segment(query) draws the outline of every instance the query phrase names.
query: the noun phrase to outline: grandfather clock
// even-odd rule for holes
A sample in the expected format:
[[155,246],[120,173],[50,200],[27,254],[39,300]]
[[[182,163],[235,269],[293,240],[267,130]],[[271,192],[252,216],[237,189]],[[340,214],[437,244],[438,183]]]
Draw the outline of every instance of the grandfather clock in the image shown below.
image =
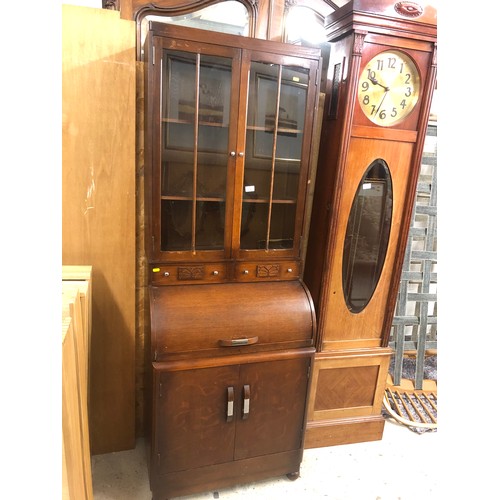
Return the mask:
[[326,19],[329,56],[325,107],[304,280],[311,292],[317,313],[318,337],[308,410],[305,447],[316,447],[382,439],[384,424],[381,409],[391,351],[387,346],[399,284],[433,91],[436,83],[436,8],[423,2],[352,0]]

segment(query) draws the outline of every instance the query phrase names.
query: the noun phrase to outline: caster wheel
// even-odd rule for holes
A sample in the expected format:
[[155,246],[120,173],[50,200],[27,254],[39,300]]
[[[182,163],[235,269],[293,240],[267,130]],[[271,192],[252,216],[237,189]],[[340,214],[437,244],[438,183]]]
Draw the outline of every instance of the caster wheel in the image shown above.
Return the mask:
[[298,479],[300,475],[300,472],[299,471],[295,472],[286,474],[287,478],[291,481],[294,481]]

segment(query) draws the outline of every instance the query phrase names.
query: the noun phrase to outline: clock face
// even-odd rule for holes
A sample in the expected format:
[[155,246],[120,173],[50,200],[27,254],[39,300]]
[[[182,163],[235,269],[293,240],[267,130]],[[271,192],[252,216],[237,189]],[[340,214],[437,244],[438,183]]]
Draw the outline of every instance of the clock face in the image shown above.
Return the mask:
[[390,126],[396,124],[408,115],[414,108],[418,101],[420,92],[420,77],[417,68],[411,58],[402,52],[395,50],[380,52],[368,62],[360,75],[358,89],[358,100],[362,110],[369,120],[380,126]]

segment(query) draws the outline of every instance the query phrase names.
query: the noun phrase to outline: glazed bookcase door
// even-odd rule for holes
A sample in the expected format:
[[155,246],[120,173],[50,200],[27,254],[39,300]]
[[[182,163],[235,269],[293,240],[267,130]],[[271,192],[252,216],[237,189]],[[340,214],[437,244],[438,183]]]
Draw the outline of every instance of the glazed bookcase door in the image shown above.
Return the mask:
[[149,111],[152,116],[152,174],[151,178],[153,261],[216,261],[234,259],[298,258],[304,219],[305,196],[310,159],[313,118],[317,95],[318,60],[229,46],[186,40],[181,43],[176,39],[153,35],[150,66],[153,82]]
[[242,59],[248,84],[248,106],[246,118],[244,163],[242,182],[236,195],[241,197],[241,215],[238,227],[239,240],[236,245],[235,252],[239,258],[297,257],[302,229],[305,195],[311,142],[304,140],[311,135],[312,120],[305,110],[313,109],[315,96],[313,90],[317,67],[317,62],[297,58],[274,56],[262,53],[254,53]]
[[154,74],[156,105],[153,127],[153,253],[156,258],[171,260],[201,259],[227,259],[231,230],[228,208],[232,202],[233,173],[229,170],[230,160],[229,150],[234,148],[236,139],[237,103],[233,98],[238,83],[239,50],[202,44],[185,43],[179,51],[174,40],[154,36]]

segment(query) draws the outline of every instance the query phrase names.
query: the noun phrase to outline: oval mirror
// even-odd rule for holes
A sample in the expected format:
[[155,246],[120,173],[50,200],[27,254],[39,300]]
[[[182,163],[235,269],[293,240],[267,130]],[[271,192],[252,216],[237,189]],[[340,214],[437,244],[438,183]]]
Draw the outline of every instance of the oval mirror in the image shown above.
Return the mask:
[[360,182],[351,207],[344,243],[342,267],[342,281],[344,297],[347,306],[351,312],[360,313],[368,304],[377,286],[386,256],[391,226],[393,198],[391,176],[385,160],[377,159],[370,164]]

